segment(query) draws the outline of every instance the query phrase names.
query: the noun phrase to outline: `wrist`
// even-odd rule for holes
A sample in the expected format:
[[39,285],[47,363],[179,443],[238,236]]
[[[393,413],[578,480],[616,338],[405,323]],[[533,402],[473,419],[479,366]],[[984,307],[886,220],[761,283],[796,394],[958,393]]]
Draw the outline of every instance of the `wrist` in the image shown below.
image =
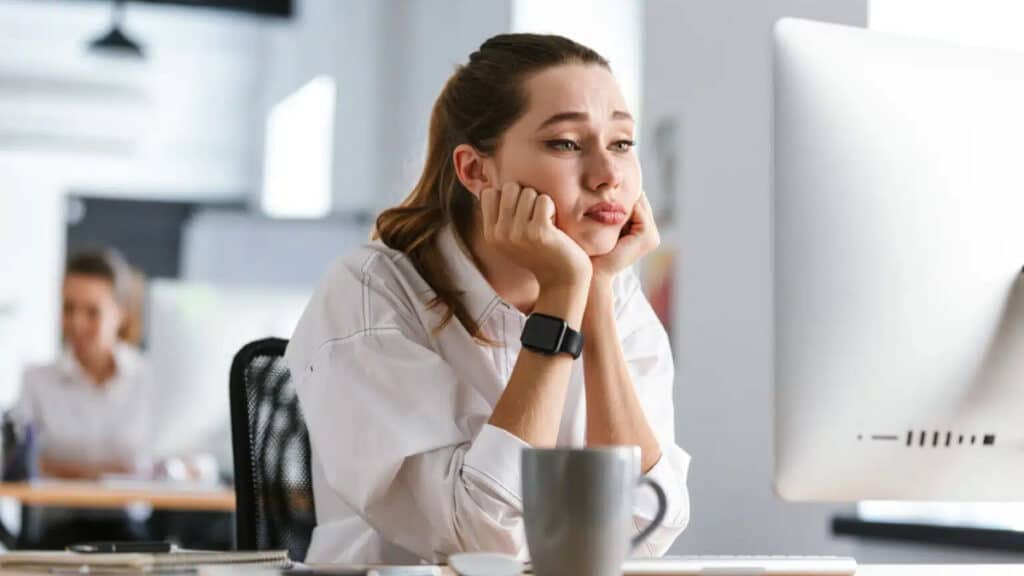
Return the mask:
[[589,287],[587,303],[584,313],[583,324],[585,330],[599,321],[604,317],[613,317],[614,313],[614,292],[612,286],[612,282],[610,277],[595,277]]
[[582,290],[585,292],[590,285],[594,273],[591,268],[581,268],[567,267],[543,276],[539,274],[536,276],[542,293],[546,290]]
[[589,294],[598,297],[604,297],[611,296],[614,277],[614,274],[611,274],[595,271],[588,286]]
[[545,314],[565,320],[569,327],[575,330],[579,330],[581,326],[588,296],[588,286],[572,283],[570,284],[542,285],[537,301],[532,312]]

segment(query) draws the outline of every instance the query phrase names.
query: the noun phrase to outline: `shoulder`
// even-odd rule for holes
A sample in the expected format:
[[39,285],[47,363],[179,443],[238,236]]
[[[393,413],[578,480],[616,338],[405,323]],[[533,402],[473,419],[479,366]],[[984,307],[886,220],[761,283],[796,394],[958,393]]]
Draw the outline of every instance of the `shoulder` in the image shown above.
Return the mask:
[[632,266],[617,274],[613,282],[613,289],[615,304],[616,316],[621,317],[637,304],[636,300],[642,300],[646,301],[640,281]]
[[56,394],[60,394],[62,386],[66,381],[66,375],[62,370],[58,360],[46,363],[32,364],[25,367],[21,374],[21,383],[17,404],[26,407],[37,406],[41,404],[45,404],[44,399],[49,398]]
[[367,287],[383,290],[401,291],[410,283],[423,282],[406,254],[388,247],[380,242],[372,242],[349,252],[333,261],[321,282],[318,290],[336,294]]
[[114,352],[120,375],[127,381],[141,386],[145,388],[150,387],[153,376],[152,370],[149,361],[139,348],[133,345],[123,342],[119,342],[115,347]]
[[292,370],[305,367],[324,344],[371,332],[398,329],[404,332],[423,332],[421,318],[432,297],[430,289],[405,254],[387,247],[379,242],[373,242],[346,253],[331,264],[308,303],[288,346],[287,359]]
[[22,386],[23,392],[32,392],[40,388],[52,386],[62,379],[62,375],[58,362],[54,362],[31,364],[25,367],[22,372]]
[[667,340],[667,334],[664,327],[652,307],[644,291],[638,276],[632,267],[625,270],[615,277],[613,286],[615,305],[616,322],[620,333],[620,337],[624,340],[639,334],[649,334],[659,340]]

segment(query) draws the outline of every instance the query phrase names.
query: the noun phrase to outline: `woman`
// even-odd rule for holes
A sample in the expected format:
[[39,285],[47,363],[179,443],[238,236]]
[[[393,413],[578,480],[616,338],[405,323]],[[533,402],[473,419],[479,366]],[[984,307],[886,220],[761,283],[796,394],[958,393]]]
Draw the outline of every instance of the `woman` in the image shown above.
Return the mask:
[[[634,123],[606,61],[592,50],[561,37],[517,34],[491,37],[450,78],[433,108],[426,165],[418,183],[404,203],[379,215],[373,243],[342,258],[330,270],[303,315],[287,353],[310,432],[314,458],[314,489],[318,521],[307,560],[314,562],[434,562],[456,552],[482,550],[526,555],[519,468],[522,447],[640,445],[644,471],[667,489],[669,505],[665,523],[645,545],[646,555],[661,555],[684,528],[690,516],[685,482],[689,458],[674,442],[673,367],[668,340],[629,266],[660,243],[650,207],[642,192],[639,164],[633,146]],[[558,351],[544,337],[563,327],[582,336],[582,362],[573,346]],[[638,530],[654,517],[654,499],[639,501],[634,512]]]
[[39,474],[46,476],[79,479],[94,479],[105,474],[126,474],[149,469],[152,383],[151,373],[136,347],[120,339],[130,328],[128,308],[132,293],[132,273],[126,262],[113,250],[81,252],[72,256],[66,266],[62,290],[62,329],[64,349],[59,359],[51,364],[30,368],[25,372],[20,396],[13,409],[14,421],[32,424],[37,445]]
[[[147,365],[136,348],[123,339],[136,330],[132,322],[133,272],[120,255],[110,249],[76,253],[67,262],[62,289],[62,329],[64,350],[56,362],[27,369],[24,375],[21,393],[9,416],[21,428],[31,427],[39,475],[50,477],[93,480],[105,475],[147,473],[151,470],[149,451],[151,444],[153,381]],[[118,510],[70,510],[42,509],[30,514],[24,541],[36,547],[57,549],[84,539],[144,539],[147,535],[143,514]]]

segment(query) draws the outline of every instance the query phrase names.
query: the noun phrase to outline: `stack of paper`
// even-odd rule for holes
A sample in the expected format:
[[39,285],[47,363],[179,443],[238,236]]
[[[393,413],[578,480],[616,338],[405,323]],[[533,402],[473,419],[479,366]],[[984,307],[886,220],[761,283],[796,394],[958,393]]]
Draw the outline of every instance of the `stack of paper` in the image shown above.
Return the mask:
[[143,572],[176,571],[196,568],[202,565],[225,565],[258,566],[277,568],[288,568],[292,565],[286,550],[268,551],[197,551],[185,550],[168,553],[119,553],[115,554],[37,551],[11,552],[0,555],[0,568],[51,570],[57,568],[75,569],[82,570]]

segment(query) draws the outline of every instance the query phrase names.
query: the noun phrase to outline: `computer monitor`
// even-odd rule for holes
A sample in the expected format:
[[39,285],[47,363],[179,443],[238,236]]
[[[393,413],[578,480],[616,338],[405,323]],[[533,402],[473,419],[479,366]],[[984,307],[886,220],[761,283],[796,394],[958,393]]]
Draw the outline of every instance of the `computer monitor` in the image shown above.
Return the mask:
[[207,453],[215,456],[222,472],[230,472],[232,461],[228,384],[230,367],[234,354],[247,342],[271,336],[290,338],[313,291],[313,286],[293,287],[196,283],[156,279],[150,286],[148,308],[148,355],[157,388],[157,435],[154,448],[157,457]]
[[775,26],[774,134],[775,489],[783,499],[802,501],[906,500],[1001,501],[1024,499],[1024,66],[1024,54],[966,47],[808,21],[782,20]]

